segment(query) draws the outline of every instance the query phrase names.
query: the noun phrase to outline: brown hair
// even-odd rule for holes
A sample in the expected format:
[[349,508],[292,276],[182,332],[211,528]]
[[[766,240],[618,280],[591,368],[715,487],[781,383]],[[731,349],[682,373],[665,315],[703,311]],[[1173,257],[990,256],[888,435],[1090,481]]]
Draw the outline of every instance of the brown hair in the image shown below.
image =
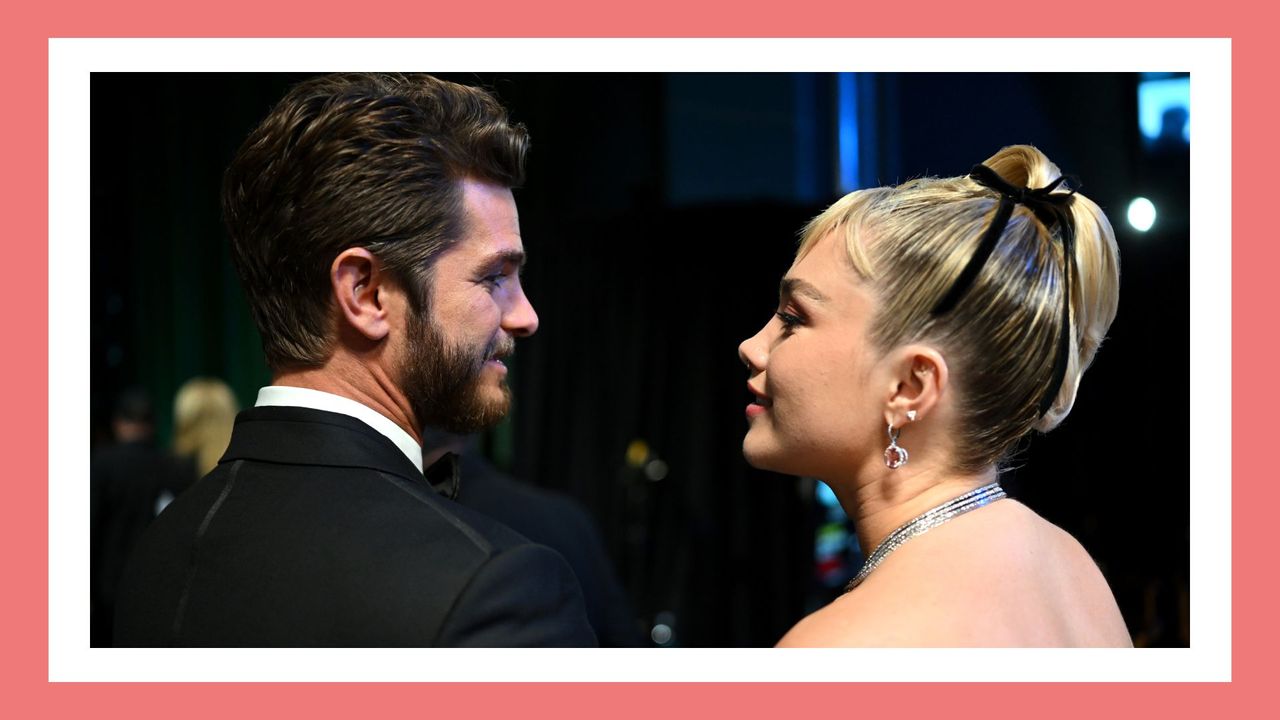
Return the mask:
[[[996,462],[1030,429],[1051,430],[1070,412],[1081,376],[1090,363],[1117,311],[1119,280],[1118,252],[1112,227],[1096,204],[1077,192],[1070,208],[1076,226],[1070,340],[1065,378],[1043,418],[1038,407],[1051,383],[1061,329],[1065,260],[1058,228],[1047,228],[1027,207],[1018,204],[995,248],[971,286],[949,312],[935,316],[930,311],[961,274],[997,210],[999,194],[967,178],[922,178],[899,185],[853,192],[835,203],[805,227],[797,257],[805,255],[819,238],[839,232],[855,270],[875,293],[879,309],[871,324],[871,338],[882,352],[910,342],[926,342],[939,348],[950,367],[960,425],[953,431],[953,463],[959,470],[973,472]],[[1042,152],[1030,146],[1011,146],[984,162],[1011,184],[1041,189],[1060,177],[1060,171]]]
[[462,222],[460,179],[469,177],[515,188],[522,183],[529,136],[522,125],[511,125],[504,109],[488,92],[423,75],[349,73],[316,77],[294,86],[244,142],[225,174],[222,193],[223,214],[231,241],[233,260],[261,336],[268,365],[274,370],[321,365],[330,355],[333,332],[328,274],[334,257],[347,247],[367,247],[404,287],[417,311],[421,311],[432,259],[460,237]]

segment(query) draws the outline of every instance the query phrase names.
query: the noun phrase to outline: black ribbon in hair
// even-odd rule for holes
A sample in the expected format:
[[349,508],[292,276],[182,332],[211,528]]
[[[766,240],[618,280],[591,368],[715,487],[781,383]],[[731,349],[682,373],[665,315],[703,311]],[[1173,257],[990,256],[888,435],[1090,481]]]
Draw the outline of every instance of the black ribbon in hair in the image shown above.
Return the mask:
[[1074,251],[1075,229],[1071,209],[1079,182],[1073,177],[1068,192],[1053,193],[1068,178],[1061,176],[1045,187],[1034,189],[1014,186],[985,164],[978,164],[972,168],[969,175],[975,182],[999,193],[1000,199],[995,216],[983,235],[974,254],[950,289],[931,310],[933,316],[943,315],[953,309],[972,284],[994,250],[1007,225],[1016,204],[1025,205],[1050,231],[1058,227],[1064,254],[1064,287],[1061,328],[1051,383],[1039,406],[1039,415],[1043,416],[1052,405],[1065,377],[1070,347],[1071,289],[1075,272],[1075,255]]

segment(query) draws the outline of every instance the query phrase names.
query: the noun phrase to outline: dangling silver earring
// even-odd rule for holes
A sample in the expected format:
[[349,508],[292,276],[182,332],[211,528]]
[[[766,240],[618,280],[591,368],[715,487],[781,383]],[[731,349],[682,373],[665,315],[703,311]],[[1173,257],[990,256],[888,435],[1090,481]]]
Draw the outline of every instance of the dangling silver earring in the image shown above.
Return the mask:
[[887,467],[891,469],[895,469],[899,468],[907,463],[909,456],[908,451],[904,448],[897,445],[897,440],[900,434],[901,430],[896,430],[890,423],[887,431],[890,442],[884,453],[884,460]]

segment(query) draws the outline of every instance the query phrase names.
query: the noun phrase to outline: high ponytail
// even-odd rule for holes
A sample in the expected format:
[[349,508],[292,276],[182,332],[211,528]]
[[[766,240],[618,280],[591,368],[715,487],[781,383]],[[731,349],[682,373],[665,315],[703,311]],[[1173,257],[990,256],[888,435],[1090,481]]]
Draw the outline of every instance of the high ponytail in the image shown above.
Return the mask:
[[[1035,429],[1044,432],[1056,427],[1069,413],[1074,403],[1081,377],[1092,361],[1116,315],[1118,305],[1119,275],[1118,249],[1113,228],[1101,209],[1087,197],[1077,191],[1070,206],[1074,227],[1074,269],[1071,314],[1072,324],[1066,371],[1061,384],[1047,411],[1035,424]],[[984,162],[1011,183],[1033,188],[1047,186],[1062,176],[1061,170],[1046,156],[1034,147],[1023,145],[1006,147]]]

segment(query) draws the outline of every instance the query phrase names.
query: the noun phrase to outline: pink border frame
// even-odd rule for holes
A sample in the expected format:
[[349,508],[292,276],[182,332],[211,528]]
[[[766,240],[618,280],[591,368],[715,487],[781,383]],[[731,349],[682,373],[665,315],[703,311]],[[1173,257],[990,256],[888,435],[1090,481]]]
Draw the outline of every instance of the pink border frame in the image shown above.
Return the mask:
[[1076,718],[1081,714],[1199,717],[1252,707],[1272,705],[1260,691],[1277,625],[1271,615],[1269,573],[1250,568],[1275,566],[1264,533],[1277,492],[1259,449],[1273,443],[1266,411],[1276,406],[1277,391],[1267,374],[1276,324],[1263,291],[1278,254],[1262,218],[1275,182],[1263,174],[1277,167],[1275,141],[1269,131],[1275,105],[1265,68],[1277,66],[1267,10],[1234,10],[1229,2],[1201,8],[1132,7],[1101,0],[1000,7],[932,0],[912,4],[908,21],[894,15],[893,5],[801,0],[781,10],[762,4],[716,0],[695,7],[681,0],[654,0],[638,13],[578,0],[534,4],[495,0],[478,12],[392,0],[378,16],[351,16],[349,3],[292,0],[269,8],[261,2],[223,0],[215,10],[151,1],[99,4],[56,1],[9,12],[0,49],[12,70],[2,122],[10,161],[2,177],[11,270],[9,296],[45,304],[48,273],[48,43],[49,37],[380,37],[404,35],[407,28],[433,37],[812,37],[837,35],[866,37],[1041,36],[1068,37],[1232,37],[1233,149],[1233,161],[1233,231],[1233,378],[1234,477],[1233,492],[1233,681],[1229,683],[1164,684],[736,684],[239,684],[48,683],[47,486],[30,478],[48,477],[48,328],[48,316],[16,310],[8,320],[11,334],[33,352],[8,354],[4,360],[10,406],[3,435],[18,457],[1,511],[0,544],[7,549],[45,548],[46,552],[10,552],[5,613],[5,704],[25,717],[101,716],[223,718],[241,713],[342,717],[397,712],[464,713],[468,716],[650,718],[654,713],[784,717],[808,710],[872,716],[934,706],[962,716]]

